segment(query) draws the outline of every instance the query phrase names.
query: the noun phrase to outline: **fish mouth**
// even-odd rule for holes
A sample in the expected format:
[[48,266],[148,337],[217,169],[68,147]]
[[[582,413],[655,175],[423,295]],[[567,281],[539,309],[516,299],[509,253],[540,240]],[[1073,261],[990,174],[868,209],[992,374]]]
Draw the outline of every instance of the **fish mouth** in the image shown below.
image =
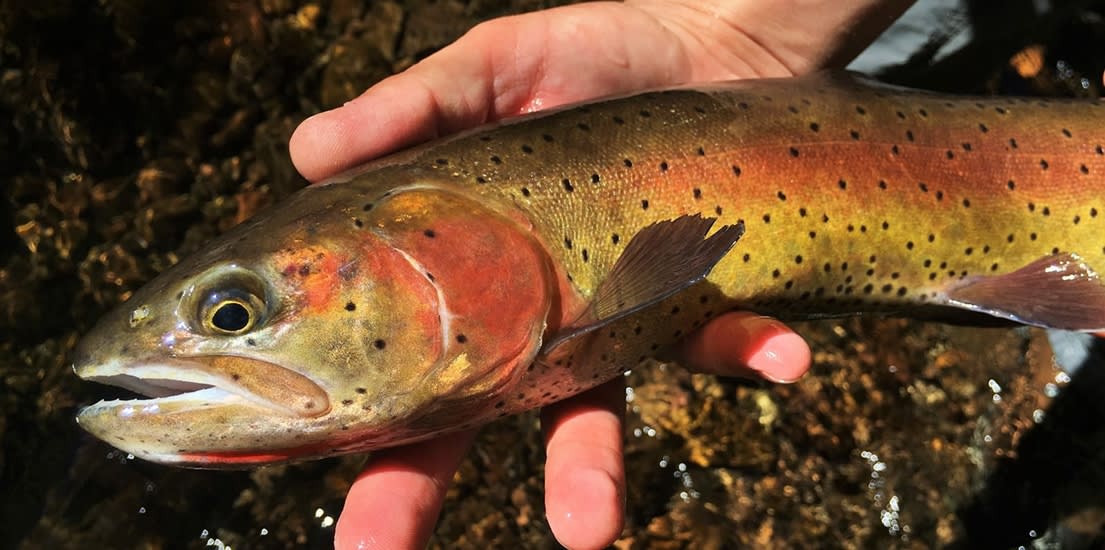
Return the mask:
[[259,413],[294,418],[316,418],[330,411],[329,398],[325,390],[308,378],[284,367],[258,359],[232,356],[205,356],[186,359],[156,360],[126,363],[117,361],[75,367],[76,374],[85,380],[122,388],[140,395],[144,398],[103,400],[81,409],[77,421],[105,415],[116,416],[121,420],[148,415],[162,415],[236,406],[257,409]]

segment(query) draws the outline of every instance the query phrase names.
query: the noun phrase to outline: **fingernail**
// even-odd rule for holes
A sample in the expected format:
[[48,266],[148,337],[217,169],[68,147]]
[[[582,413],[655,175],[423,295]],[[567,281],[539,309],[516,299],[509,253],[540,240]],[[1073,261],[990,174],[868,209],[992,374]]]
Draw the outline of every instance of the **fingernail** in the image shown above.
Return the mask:
[[791,383],[797,380],[808,371],[810,360],[810,351],[808,345],[803,338],[792,331],[784,324],[774,319],[765,317],[747,319],[745,326],[750,336],[750,341],[757,343],[756,350],[747,359],[747,366],[766,379],[778,383]]

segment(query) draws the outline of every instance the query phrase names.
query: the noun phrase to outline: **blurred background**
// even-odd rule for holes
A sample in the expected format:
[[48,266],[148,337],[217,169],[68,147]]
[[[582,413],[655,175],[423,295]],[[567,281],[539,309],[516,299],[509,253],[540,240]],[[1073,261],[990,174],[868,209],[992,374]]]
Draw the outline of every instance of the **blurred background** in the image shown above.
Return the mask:
[[[340,105],[388,74],[403,70],[487,18],[555,5],[541,0],[298,1],[0,0],[0,533],[0,548],[326,548],[332,546],[333,523],[364,456],[239,472],[186,471],[136,461],[81,432],[73,420],[75,409],[112,391],[78,381],[66,359],[79,334],[133,290],[216,235],[304,185],[287,158],[287,139],[297,124],[311,114]],[[628,523],[617,548],[821,547],[826,548],[1095,548],[1105,543],[1105,373],[1096,354],[1071,375],[1055,367],[1047,336],[1035,330],[964,329],[896,320],[855,319],[797,325],[815,349],[813,373],[794,385],[779,386],[690,375],[671,365],[632,372],[627,398]],[[1105,1],[965,1],[922,1],[853,66],[890,82],[933,90],[985,94],[1098,97],[1105,63]],[[543,512],[543,448],[535,415],[524,415],[489,426],[457,475],[431,546],[453,548],[556,548]]]

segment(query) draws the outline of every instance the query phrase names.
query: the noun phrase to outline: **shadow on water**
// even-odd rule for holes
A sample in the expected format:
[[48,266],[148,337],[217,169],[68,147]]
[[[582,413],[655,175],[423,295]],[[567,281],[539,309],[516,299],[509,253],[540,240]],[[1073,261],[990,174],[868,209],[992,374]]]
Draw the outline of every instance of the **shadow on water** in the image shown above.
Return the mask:
[[1070,382],[1052,403],[1043,422],[1025,434],[1014,450],[1014,457],[999,459],[982,488],[959,512],[966,531],[955,546],[959,548],[1010,548],[1027,544],[1045,533],[1052,524],[1062,521],[1054,537],[1064,548],[1096,548],[1105,543],[1105,490],[1105,406],[1105,341],[1096,338],[1092,343],[1090,355],[1072,377]]

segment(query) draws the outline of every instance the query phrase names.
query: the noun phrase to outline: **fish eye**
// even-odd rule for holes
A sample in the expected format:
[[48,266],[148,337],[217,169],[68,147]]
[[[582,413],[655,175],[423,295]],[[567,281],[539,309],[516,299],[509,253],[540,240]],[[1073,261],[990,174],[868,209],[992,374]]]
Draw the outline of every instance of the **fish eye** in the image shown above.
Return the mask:
[[217,336],[241,336],[267,323],[273,313],[266,298],[270,295],[262,278],[250,271],[234,266],[217,266],[201,277],[182,303],[186,311],[192,311],[191,322],[196,330]]
[[256,295],[242,289],[233,288],[211,291],[203,301],[201,306],[200,317],[204,329],[211,333],[219,335],[235,336],[243,334],[251,330],[258,325],[265,311],[264,301]]
[[253,313],[247,304],[233,300],[226,300],[216,305],[213,309],[208,324],[215,329],[230,334],[238,334],[244,332],[252,327],[254,318]]

